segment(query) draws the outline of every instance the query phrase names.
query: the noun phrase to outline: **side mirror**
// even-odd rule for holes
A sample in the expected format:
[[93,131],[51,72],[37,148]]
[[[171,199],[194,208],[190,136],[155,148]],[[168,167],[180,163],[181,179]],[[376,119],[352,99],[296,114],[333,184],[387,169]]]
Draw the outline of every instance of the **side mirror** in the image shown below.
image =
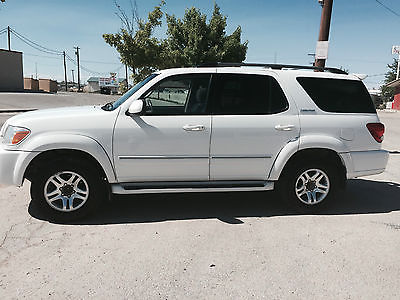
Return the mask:
[[132,102],[127,112],[127,115],[133,115],[141,113],[143,109],[143,100],[137,100]]

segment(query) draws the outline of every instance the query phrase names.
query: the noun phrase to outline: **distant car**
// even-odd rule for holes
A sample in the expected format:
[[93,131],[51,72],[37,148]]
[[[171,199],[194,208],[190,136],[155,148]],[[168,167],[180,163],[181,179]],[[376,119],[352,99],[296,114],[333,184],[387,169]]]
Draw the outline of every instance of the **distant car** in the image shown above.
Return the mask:
[[294,207],[312,210],[335,198],[336,193],[344,184],[346,179],[384,172],[389,154],[381,148],[385,127],[380,122],[371,99],[363,83],[356,77],[337,69],[325,69],[321,72],[304,71],[298,66],[226,64],[205,67],[172,69],[156,72],[135,86],[115,102],[103,106],[76,107],[42,110],[21,114],[8,120],[1,129],[0,168],[0,183],[21,186],[25,178],[31,181],[31,199],[55,219],[68,220],[83,216],[94,209],[100,200],[110,194],[131,194],[177,192],[230,191],[261,191],[277,189],[282,199],[290,201]]

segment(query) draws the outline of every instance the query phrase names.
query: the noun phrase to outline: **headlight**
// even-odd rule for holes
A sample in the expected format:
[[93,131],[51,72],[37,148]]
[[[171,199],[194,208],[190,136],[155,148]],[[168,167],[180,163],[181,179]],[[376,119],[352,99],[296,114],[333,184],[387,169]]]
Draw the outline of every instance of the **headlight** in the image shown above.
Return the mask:
[[19,144],[21,142],[30,134],[30,130],[26,128],[13,126],[9,125],[5,130],[3,142],[4,144],[13,145]]

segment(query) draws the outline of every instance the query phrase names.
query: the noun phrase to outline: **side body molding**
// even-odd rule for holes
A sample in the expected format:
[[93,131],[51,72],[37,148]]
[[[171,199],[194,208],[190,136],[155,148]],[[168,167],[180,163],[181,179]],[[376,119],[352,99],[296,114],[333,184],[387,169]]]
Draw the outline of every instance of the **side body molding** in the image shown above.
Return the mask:
[[299,140],[290,142],[280,151],[269,174],[269,180],[278,180],[281,173],[286,164],[291,157],[298,151],[309,149],[317,149],[315,148],[327,149],[335,151],[339,156],[347,171],[354,170],[350,159],[346,155],[349,151],[343,142],[333,137],[324,135],[308,135],[306,136],[301,136]]
[[65,149],[72,150],[78,150],[86,153],[92,156],[100,165],[103,169],[109,182],[114,184],[116,181],[116,177],[110,156],[100,143],[90,137],[83,135],[71,133],[60,133],[54,134],[50,133],[46,133],[35,136],[32,140],[28,140],[23,145],[20,150],[25,151],[26,155],[21,156],[16,164],[14,178],[14,182],[16,182],[20,185],[22,185],[24,173],[29,164],[36,156],[45,151]]

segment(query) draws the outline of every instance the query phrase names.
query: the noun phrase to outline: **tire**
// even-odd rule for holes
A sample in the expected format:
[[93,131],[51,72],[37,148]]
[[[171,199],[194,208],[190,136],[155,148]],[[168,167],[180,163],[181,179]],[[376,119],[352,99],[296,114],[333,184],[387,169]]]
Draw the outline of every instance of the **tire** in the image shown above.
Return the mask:
[[31,197],[33,202],[46,217],[53,221],[60,222],[66,222],[76,220],[84,217],[93,212],[103,199],[106,194],[106,183],[96,172],[92,166],[75,161],[63,161],[57,160],[50,163],[38,170],[31,182]]
[[316,212],[327,206],[331,201],[335,199],[341,186],[340,178],[341,178],[338,168],[332,165],[326,163],[305,161],[296,163],[285,170],[278,182],[278,192],[281,199],[287,203],[292,210],[303,212]]

